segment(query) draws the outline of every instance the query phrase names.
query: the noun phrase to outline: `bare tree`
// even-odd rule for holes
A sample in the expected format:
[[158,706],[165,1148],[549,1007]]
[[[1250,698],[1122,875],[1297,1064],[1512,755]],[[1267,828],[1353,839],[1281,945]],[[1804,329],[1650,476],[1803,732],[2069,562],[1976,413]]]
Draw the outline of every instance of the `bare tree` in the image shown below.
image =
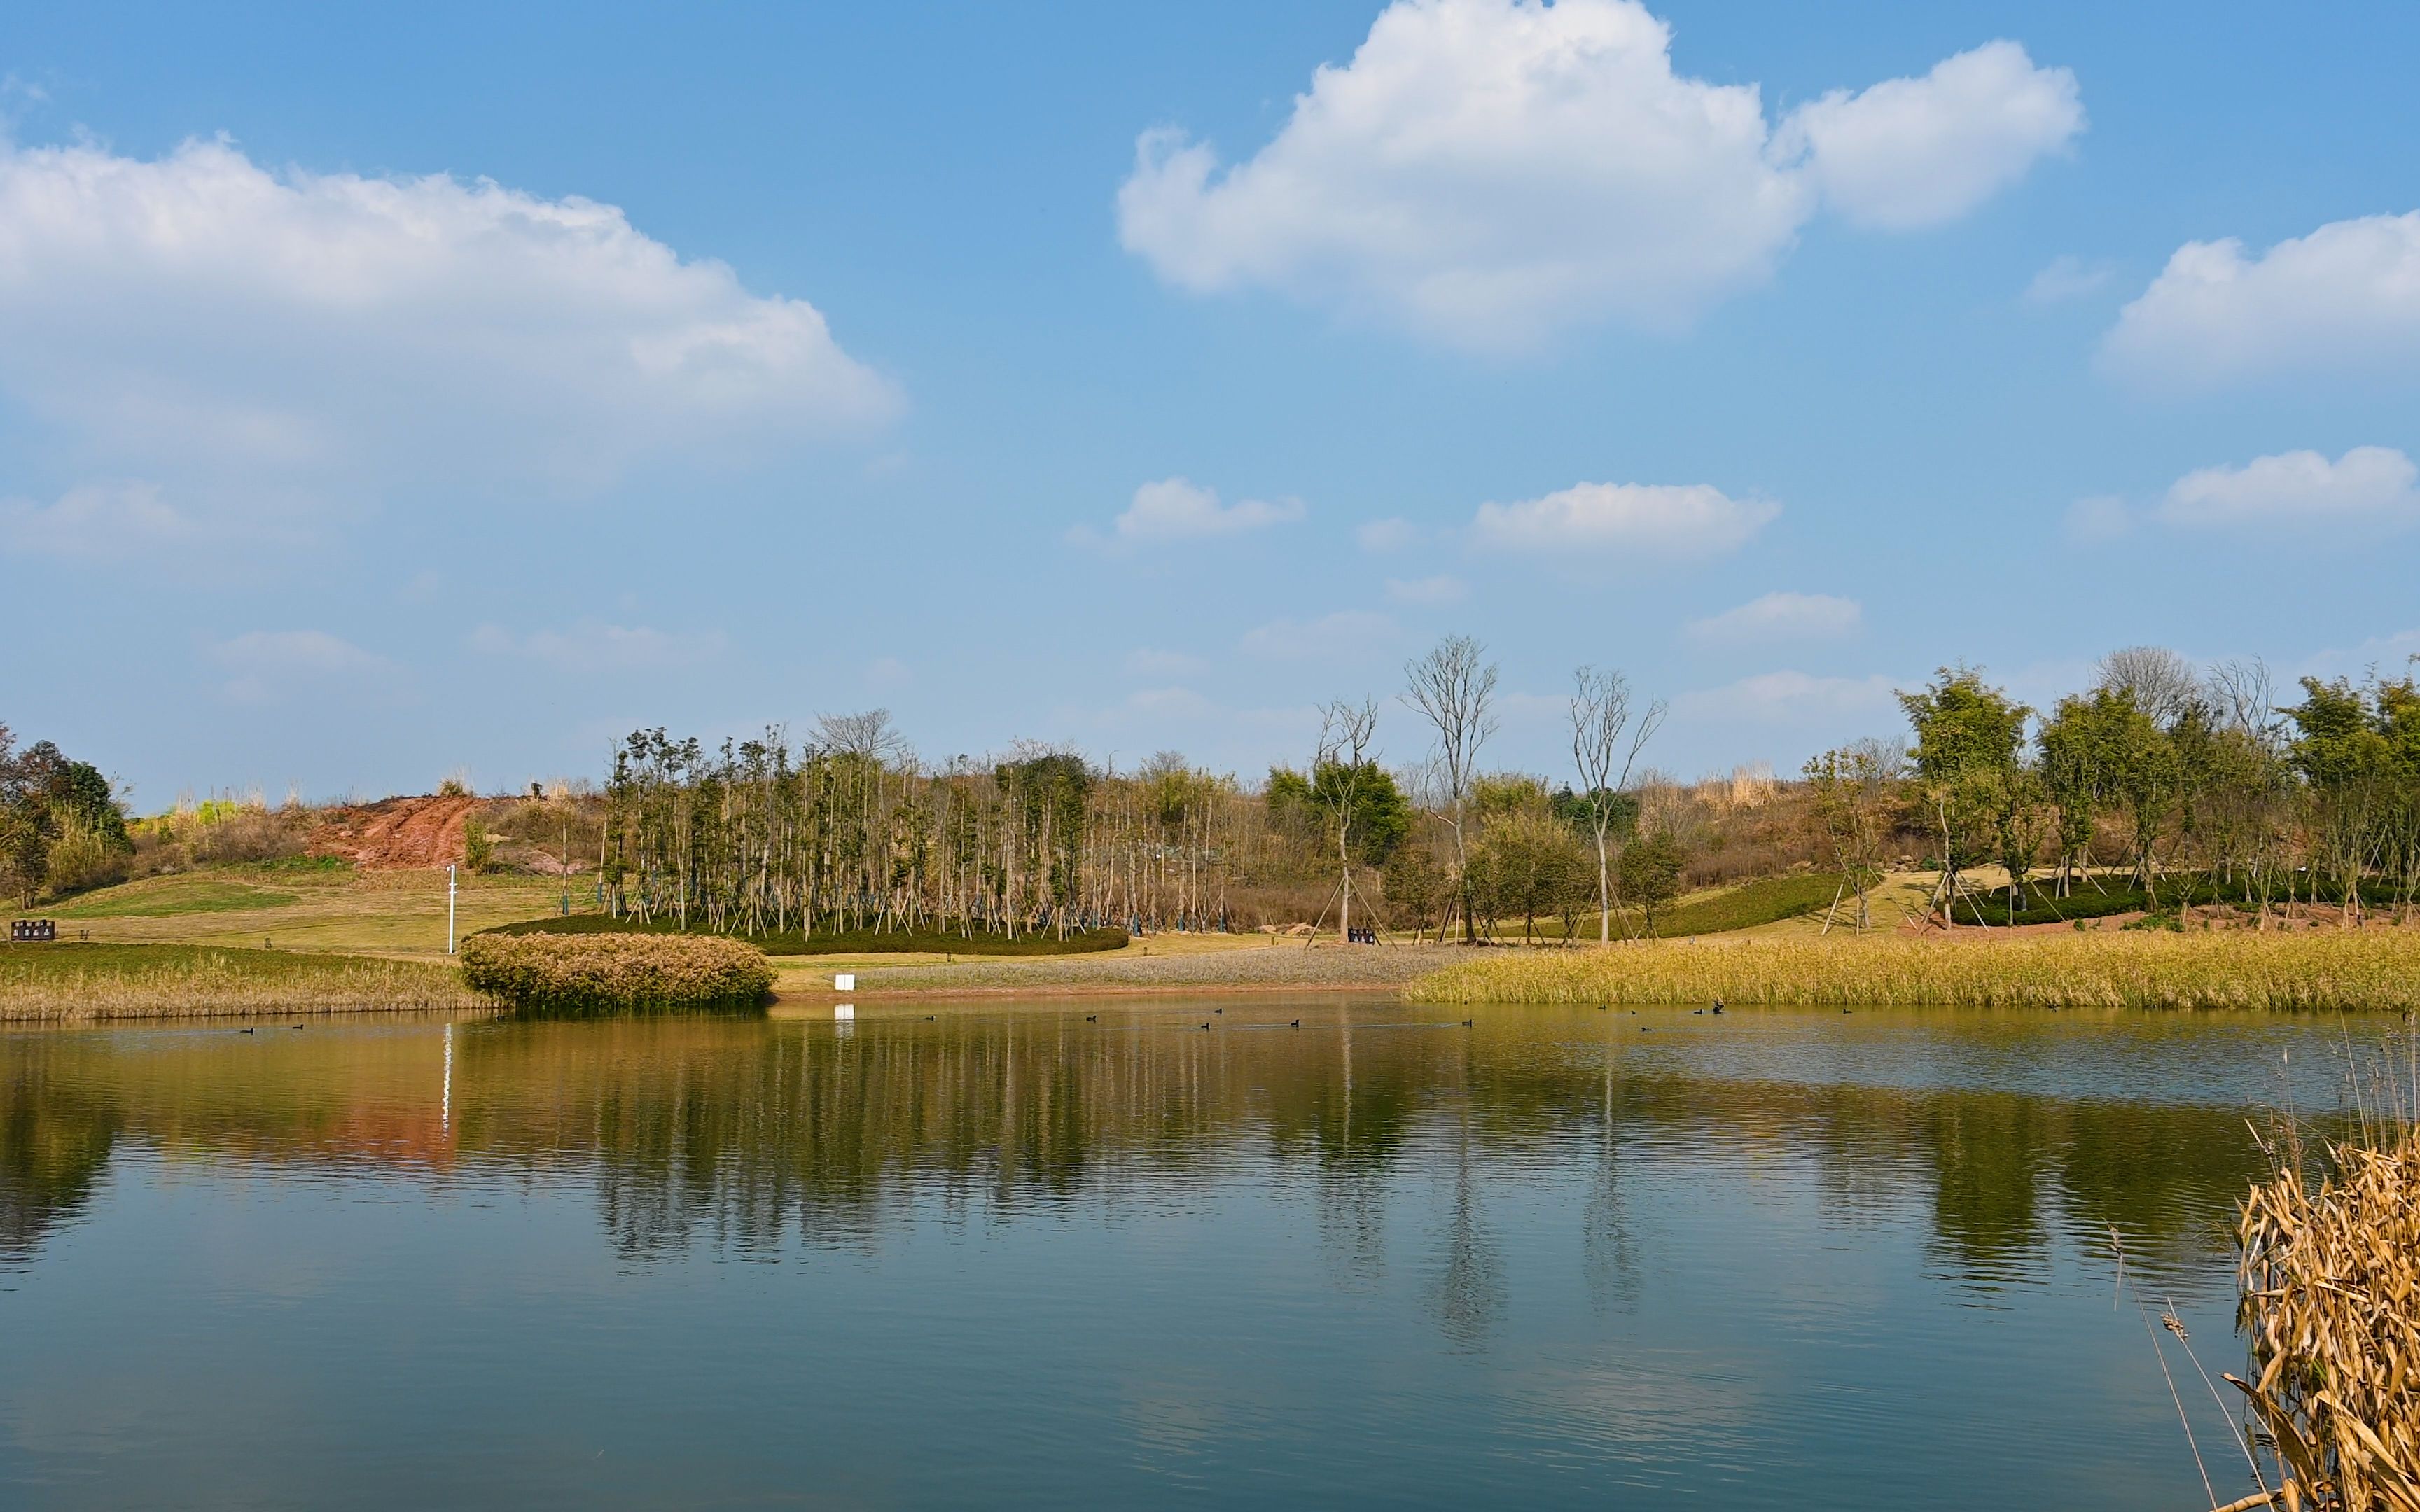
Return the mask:
[[1575,685],[1569,707],[1573,754],[1592,831],[1597,862],[1601,945],[1609,945],[1611,869],[1607,841],[1619,794],[1627,787],[1637,757],[1663,719],[1667,706],[1660,698],[1652,702],[1632,727],[1629,686],[1621,672],[1584,666],[1575,672]]
[[2190,662],[2174,651],[2155,646],[2134,646],[2112,652],[2098,664],[2098,687],[2132,695],[2135,706],[2149,716],[2164,730],[2170,728],[2203,699],[2203,682]]
[[1448,821],[1454,838],[1457,886],[1466,943],[1476,941],[1464,818],[1479,749],[1497,728],[1490,711],[1498,673],[1496,665],[1483,662],[1484,646],[1472,637],[1457,636],[1446,638],[1424,657],[1406,666],[1408,687],[1402,700],[1423,714],[1436,731],[1435,760],[1449,803]]
[[2213,665],[2208,683],[2208,698],[2226,726],[2249,739],[2266,746],[2277,737],[2278,717],[2274,706],[2273,675],[2263,660],[2256,657],[2247,661],[2232,660]]
[[[1842,887],[1855,895],[1855,930],[1862,933],[1871,927],[1869,890],[1884,877],[1883,856],[1890,835],[1891,810],[1907,757],[1902,743],[1868,737],[1808,760],[1803,771],[1813,795],[1815,813],[1823,827],[1843,879]],[[1827,933],[1839,899],[1837,890],[1833,910],[1827,910],[1823,930]]]
[[1373,699],[1355,705],[1339,699],[1321,707],[1322,729],[1312,766],[1312,792],[1334,814],[1340,866],[1340,939],[1350,944],[1350,834],[1371,767],[1370,753],[1377,709]]
[[825,747],[832,751],[876,761],[890,759],[904,750],[908,742],[892,724],[888,709],[878,708],[856,714],[817,716],[817,729]]

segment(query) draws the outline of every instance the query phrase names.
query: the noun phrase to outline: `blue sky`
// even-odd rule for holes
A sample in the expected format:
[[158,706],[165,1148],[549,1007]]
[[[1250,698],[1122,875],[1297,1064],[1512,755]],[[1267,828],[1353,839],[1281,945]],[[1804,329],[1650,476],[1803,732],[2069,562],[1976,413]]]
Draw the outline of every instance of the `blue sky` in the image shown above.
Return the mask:
[[1481,636],[1505,667],[1501,763],[1559,771],[1558,702],[1576,663],[1614,664],[1675,709],[1650,759],[1687,776],[1894,729],[1889,692],[1962,657],[2044,701],[2131,642],[2338,673],[2420,651],[2420,100],[2406,84],[2420,12],[2401,7],[1760,5],[1228,3],[1209,7],[416,7],[407,26],[304,8],[14,7],[0,21],[0,596],[9,608],[0,718],[104,765],[156,809],[183,790],[421,791],[458,767],[488,787],[600,771],[614,736],[644,723],[715,734],[883,704],[928,757],[1058,741],[1126,764],[1168,746],[1246,774],[1306,753],[1318,700],[1379,695],[1387,756],[1417,757],[1423,733],[1392,700],[1405,658],[1448,631]]

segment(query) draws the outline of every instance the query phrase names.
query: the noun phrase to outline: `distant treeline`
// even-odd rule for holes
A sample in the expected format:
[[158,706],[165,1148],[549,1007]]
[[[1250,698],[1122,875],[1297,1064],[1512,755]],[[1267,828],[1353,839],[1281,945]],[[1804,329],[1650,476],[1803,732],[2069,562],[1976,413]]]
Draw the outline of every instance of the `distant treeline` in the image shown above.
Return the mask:
[[6,724],[0,724],[0,882],[21,906],[30,906],[44,891],[64,892],[110,877],[130,848],[123,813],[107,779],[92,764],[69,758],[47,739],[18,750],[15,735]]
[[2006,915],[2026,913],[2029,899],[2102,886],[2092,869],[2116,863],[2150,907],[2160,907],[2164,879],[2171,904],[2202,894],[2245,906],[2265,918],[2273,904],[2331,903],[2351,920],[2378,900],[2407,912],[2420,885],[2420,689],[2412,677],[2299,681],[2300,702],[2279,704],[2258,663],[2228,663],[2203,671],[2164,649],[2133,648],[2104,658],[2094,685],[2037,714],[1968,668],[1945,668],[1925,689],[1900,695],[1915,738],[1910,750],[1874,742],[1828,754],[1807,767],[1818,807],[1851,874],[1869,875],[1879,858],[1866,837],[1877,804],[1925,831],[1942,877],[1934,904],[1951,918],[1983,918],[1964,897],[1961,875],[1980,864],[2002,868]]
[[[1469,642],[1449,642],[1464,669],[1461,772],[1440,758],[1391,769],[1357,735],[1249,786],[1166,752],[1125,773],[1051,748],[925,766],[877,713],[821,721],[816,738],[794,746],[778,733],[713,749],[655,731],[630,736],[606,786],[599,856],[611,912],[752,933],[947,929],[1006,932],[1248,927],[1334,917],[1348,880],[1357,918],[1400,931],[1660,933],[1655,912],[1687,886],[1798,871],[1834,878],[1856,925],[1872,923],[1867,895],[1889,868],[1926,865],[1939,875],[1933,910],[1955,923],[2027,922],[2111,910],[2055,903],[2084,888],[2156,912],[2186,902],[2237,906],[2264,920],[2276,906],[2409,907],[2420,887],[2420,691],[2412,679],[2303,680],[2298,702],[2279,702],[2257,663],[2197,670],[2172,653],[2137,647],[2106,657],[2093,684],[2037,714],[1969,667],[1950,668],[1901,698],[1909,731],[1825,751],[1789,782],[1754,768],[1695,783],[1585,757],[1590,717],[1620,679],[1584,672],[1573,700],[1573,778],[1475,771],[1494,678]],[[1968,879],[1981,866],[1997,870],[1986,901]],[[1650,705],[1630,744],[1633,757],[1661,708]]]

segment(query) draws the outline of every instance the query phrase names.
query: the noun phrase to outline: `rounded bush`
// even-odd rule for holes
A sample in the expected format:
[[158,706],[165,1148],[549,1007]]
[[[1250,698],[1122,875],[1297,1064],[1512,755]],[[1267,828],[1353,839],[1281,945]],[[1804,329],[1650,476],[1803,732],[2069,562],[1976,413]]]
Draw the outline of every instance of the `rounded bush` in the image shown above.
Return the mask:
[[647,934],[510,935],[482,934],[464,942],[459,954],[465,983],[473,990],[501,999],[520,1012],[568,1015],[683,1011],[761,1006],[770,993],[774,974],[763,952],[739,941],[720,937]]

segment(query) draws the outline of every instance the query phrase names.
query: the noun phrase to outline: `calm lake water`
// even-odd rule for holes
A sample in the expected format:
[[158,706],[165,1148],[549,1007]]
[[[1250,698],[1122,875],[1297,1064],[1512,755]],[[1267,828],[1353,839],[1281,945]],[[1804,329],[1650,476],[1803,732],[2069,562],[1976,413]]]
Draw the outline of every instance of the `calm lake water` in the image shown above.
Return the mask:
[[[11,1507],[1257,1505],[2151,1508],[2209,1505],[2140,1313],[2113,1300],[2112,1225],[2154,1306],[2172,1299],[2208,1368],[2235,1368],[2228,1207],[2260,1165],[2244,1122],[2284,1097],[2332,1107],[2348,1052],[2392,1026],[2361,1021],[2046,1013],[1480,1010],[1467,1028],[1439,1011],[1357,1000],[1094,1001],[1042,1009],[861,1005],[860,1018],[539,1024],[377,1020],[0,1034],[0,1504]],[[2172,1351],[2223,1500],[2249,1484],[2189,1363]]]

